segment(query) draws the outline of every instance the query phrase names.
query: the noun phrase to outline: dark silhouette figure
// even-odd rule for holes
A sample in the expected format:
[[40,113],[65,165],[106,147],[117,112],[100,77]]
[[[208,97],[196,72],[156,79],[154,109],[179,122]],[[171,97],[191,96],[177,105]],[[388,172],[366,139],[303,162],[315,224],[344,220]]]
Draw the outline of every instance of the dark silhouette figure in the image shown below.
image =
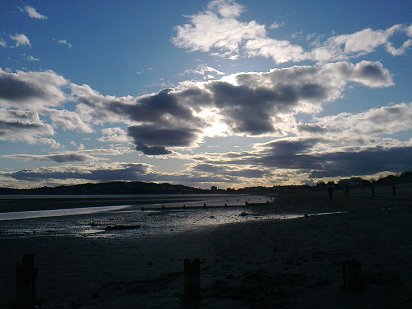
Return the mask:
[[333,186],[329,186],[327,190],[328,190],[329,198],[331,201],[332,199],[334,188]]

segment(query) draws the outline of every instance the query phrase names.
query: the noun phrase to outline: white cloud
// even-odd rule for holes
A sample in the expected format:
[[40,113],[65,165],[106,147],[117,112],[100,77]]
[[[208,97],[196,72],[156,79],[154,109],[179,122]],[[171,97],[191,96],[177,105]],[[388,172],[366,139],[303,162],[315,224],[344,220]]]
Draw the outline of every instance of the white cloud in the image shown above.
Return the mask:
[[278,63],[293,62],[299,62],[307,59],[308,58],[304,50],[301,46],[291,44],[289,41],[283,40],[277,40],[266,37],[261,37],[248,40],[245,45],[246,50],[248,56],[261,56],[267,58],[272,58],[274,62]]
[[211,51],[219,55],[233,59],[237,58],[239,54],[239,49],[242,42],[257,37],[261,37],[266,35],[265,26],[259,24],[255,21],[247,22],[242,22],[235,19],[244,11],[242,6],[233,1],[220,0],[218,1],[212,1],[208,6],[207,10],[194,15],[189,16],[191,24],[186,24],[176,27],[176,36],[172,38],[172,42],[177,46],[183,48],[187,48],[193,51],[202,51],[207,52]]
[[405,41],[400,47],[396,48],[390,42],[386,43],[385,47],[387,51],[388,52],[393,56],[398,56],[403,55],[410,46],[412,46],[412,39],[409,39]]
[[48,17],[39,13],[35,8],[27,5],[27,6],[24,7],[24,9],[20,9],[21,11],[26,13],[29,17],[35,19],[44,20],[48,19]]
[[69,48],[72,48],[72,44],[67,41],[68,40],[62,39],[58,39],[60,40],[55,40],[58,44],[63,45]]
[[353,141],[357,140],[361,142],[370,140],[380,136],[389,136],[396,133],[407,131],[412,129],[412,103],[402,103],[376,108],[372,108],[364,112],[352,114],[350,113],[342,113],[335,115],[316,118],[314,122],[307,126],[301,124],[300,128],[302,133],[313,136],[322,136],[332,141],[345,142],[343,139],[348,139]]
[[268,27],[271,29],[277,29],[282,27],[286,24],[283,22],[274,22]]
[[40,112],[50,117],[53,127],[61,127],[66,130],[76,131],[84,133],[92,133],[93,131],[90,125],[84,122],[76,112],[71,111],[63,109],[64,110],[50,109],[44,109]]
[[27,61],[37,62],[41,60],[40,59],[35,57],[31,55],[27,55],[26,58]]
[[181,76],[191,74],[201,75],[202,76],[204,80],[213,79],[214,79],[218,76],[226,75],[225,74],[225,73],[214,68],[206,65],[207,64],[200,64],[195,69],[191,69],[185,70],[181,75],[180,73]]
[[[273,59],[275,63],[298,62],[307,60],[329,62],[359,57],[372,52],[381,46],[385,46],[387,51],[394,56],[402,55],[412,43],[408,40],[404,41],[399,49],[394,48],[389,40],[396,34],[402,33],[411,37],[412,28],[398,23],[387,29],[379,29],[375,30],[368,28],[349,34],[344,34],[331,37],[322,42],[318,39],[317,45],[312,49],[305,50],[302,46],[294,44],[287,40],[281,40],[269,37],[266,30],[266,26],[258,23],[254,20],[246,23],[238,19],[245,8],[234,1],[225,0],[211,1],[206,10],[187,17],[191,23],[175,26],[176,34],[171,41],[178,47],[196,51],[206,52],[231,59],[235,59],[244,54],[250,57],[255,57],[259,56]],[[268,27],[275,30],[284,24],[283,23],[274,23]]]
[[32,47],[30,41],[26,35],[22,34],[14,34],[16,35],[11,35],[10,37],[14,42],[15,40],[15,47],[26,46]]
[[5,48],[7,47],[7,43],[2,39],[0,39],[0,47]]
[[125,143],[131,142],[130,138],[128,136],[126,131],[118,127],[115,127],[111,128],[105,128],[101,130],[102,134],[102,137],[98,138],[98,141],[103,142]]

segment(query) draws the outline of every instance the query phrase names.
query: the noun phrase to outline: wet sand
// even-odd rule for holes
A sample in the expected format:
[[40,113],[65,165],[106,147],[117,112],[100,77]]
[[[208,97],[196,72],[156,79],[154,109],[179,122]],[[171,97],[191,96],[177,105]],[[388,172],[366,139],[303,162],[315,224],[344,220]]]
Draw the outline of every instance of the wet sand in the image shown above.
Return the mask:
[[[349,201],[337,196],[330,202],[324,194],[303,193],[280,196],[273,207],[276,212],[298,210],[309,214],[314,212],[347,211],[341,214],[309,217],[290,220],[255,221],[196,228],[190,231],[160,236],[154,235],[140,238],[98,239],[75,237],[42,237],[11,239],[0,239],[0,269],[1,277],[0,296],[2,307],[7,308],[13,301],[15,283],[14,279],[15,265],[26,251],[34,253],[38,270],[37,293],[42,308],[149,308],[183,308],[183,258],[199,257],[201,262],[201,308],[267,308],[412,308],[412,195],[392,196],[378,196],[373,200],[368,196],[352,196]],[[358,291],[342,291],[342,262],[354,257],[363,263],[363,288]]]

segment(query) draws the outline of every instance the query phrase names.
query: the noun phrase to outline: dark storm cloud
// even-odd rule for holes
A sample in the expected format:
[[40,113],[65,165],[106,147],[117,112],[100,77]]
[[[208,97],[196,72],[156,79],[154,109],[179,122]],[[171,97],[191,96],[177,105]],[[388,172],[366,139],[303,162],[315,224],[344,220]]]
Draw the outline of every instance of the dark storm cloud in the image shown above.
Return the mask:
[[[309,173],[311,177],[317,178],[326,177],[342,177],[354,175],[368,175],[384,171],[397,172],[412,170],[412,146],[386,148],[382,147],[367,148],[356,151],[351,150],[333,151],[319,153],[314,150],[317,145],[323,142],[322,140],[310,139],[308,140],[291,140],[277,141],[262,145],[259,149],[252,153],[232,153],[232,156],[224,163],[254,166],[261,166],[272,169],[286,169],[299,170],[302,172]],[[216,160],[212,164],[219,164]]]
[[128,127],[128,134],[133,140],[138,151],[142,151],[146,154],[155,155],[166,154],[171,153],[164,147],[179,147],[191,145],[197,137],[197,130],[185,128],[163,128],[156,125],[138,125]]
[[94,161],[97,159],[94,157],[86,154],[70,153],[56,153],[58,154],[36,155],[25,154],[5,155],[1,156],[5,158],[10,158],[18,160],[33,161],[50,161],[58,163],[75,162],[87,162]]
[[47,93],[42,88],[37,86],[18,79],[13,75],[9,74],[5,75],[6,74],[0,74],[0,98],[7,100],[28,100],[35,97],[44,99],[47,98]]
[[412,170],[412,147],[397,147],[388,149],[380,148],[369,149],[358,152],[339,152],[319,155],[318,159],[323,165],[323,169],[311,173],[311,177],[329,177],[340,176],[363,175],[373,174],[384,171],[397,172],[408,171]]
[[64,101],[65,97],[62,87],[66,85],[67,81],[62,76],[58,75],[52,71],[36,72],[24,72],[20,71],[12,72],[8,72],[0,69],[0,105],[7,106],[20,107],[23,105],[33,110],[40,107],[58,105]]
[[138,151],[140,151],[144,154],[149,155],[163,155],[170,154],[171,152],[171,151],[162,146],[148,146],[140,142],[136,142],[135,140],[136,145],[135,149]]
[[320,140],[313,139],[308,140],[288,141],[289,140],[273,142],[266,144],[264,149],[256,158],[251,159],[256,164],[263,165],[263,166],[287,169],[309,169],[319,167],[320,162],[313,156],[306,153]]
[[[258,134],[270,132],[274,130],[271,120],[271,115],[273,112],[273,103],[280,95],[268,89],[261,88],[253,89],[246,86],[235,86],[231,84],[223,82],[213,82],[208,87],[213,94],[214,104],[220,109],[222,114],[226,116],[236,131],[240,132],[244,132],[252,134]],[[288,91],[283,94],[286,102],[295,100],[292,92]]]
[[[272,117],[279,114],[291,112],[298,104],[300,100],[320,100],[325,99],[327,92],[322,85],[311,82],[305,82],[298,85],[290,85],[280,83],[269,88],[265,88],[261,87],[253,88],[248,85],[243,85],[235,86],[231,84],[223,82],[214,82],[209,85],[209,88],[213,94],[215,104],[221,111],[232,123],[235,131],[248,133],[253,135],[274,132],[276,123],[273,122]],[[244,73],[243,79],[246,78]]]
[[107,109],[112,112],[129,117],[131,120],[141,122],[150,122],[164,124],[186,122],[193,123],[198,122],[201,120],[196,118],[189,107],[181,105],[173,94],[171,94],[169,89],[166,89],[156,94],[143,97],[137,100],[135,104],[125,104],[119,101],[115,101],[111,102],[107,105]]
[[51,161],[58,162],[56,163],[73,162],[86,162],[94,160],[95,158],[89,155],[72,153],[70,154],[56,154],[46,155],[45,158]]

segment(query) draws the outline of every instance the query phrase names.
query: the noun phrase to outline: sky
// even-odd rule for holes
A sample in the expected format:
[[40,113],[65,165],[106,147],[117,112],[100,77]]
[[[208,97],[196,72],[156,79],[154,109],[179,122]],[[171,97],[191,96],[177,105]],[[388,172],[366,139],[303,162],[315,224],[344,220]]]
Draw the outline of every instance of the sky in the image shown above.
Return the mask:
[[185,0],[123,1],[96,0],[46,1],[2,0],[0,4],[0,186],[22,188],[91,182],[126,181],[166,182],[207,188],[215,184],[219,188],[313,183],[357,176],[373,178],[412,170],[412,30],[412,1],[318,1],[228,0],[194,1]]

